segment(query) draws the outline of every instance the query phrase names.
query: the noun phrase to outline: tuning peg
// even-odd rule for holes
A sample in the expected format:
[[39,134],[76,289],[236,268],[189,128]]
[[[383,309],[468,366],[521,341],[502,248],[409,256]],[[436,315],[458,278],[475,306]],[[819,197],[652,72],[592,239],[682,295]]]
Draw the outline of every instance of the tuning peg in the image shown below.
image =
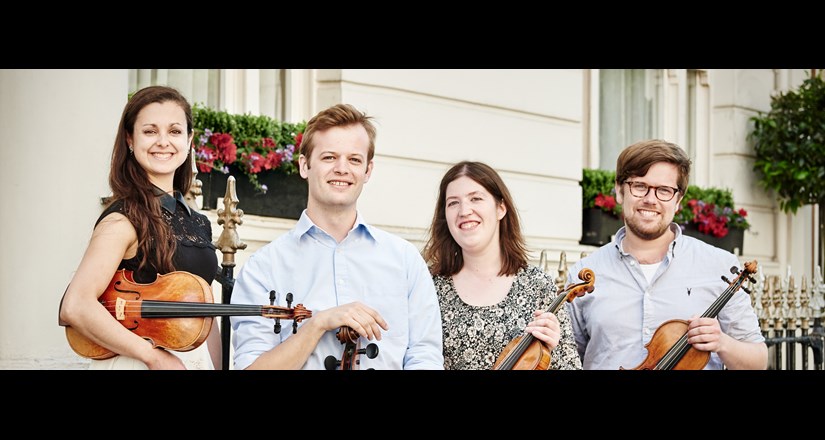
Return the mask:
[[737,266],[732,266],[730,270],[731,273],[734,274],[739,274],[740,270]]
[[292,308],[291,304],[293,300],[293,294],[290,292],[291,293],[287,293],[286,298],[287,307],[290,308]]
[[270,305],[274,305],[274,302],[276,298],[277,294],[275,290],[270,290],[269,295],[269,297]]
[[335,370],[340,366],[341,362],[333,356],[331,355],[330,355],[325,358],[324,364],[325,370]]
[[295,320],[293,320],[293,325],[292,323],[293,330],[293,334],[297,333],[298,326],[298,322]]
[[743,286],[740,286],[741,290],[745,291],[746,293],[751,294],[751,290],[750,289]]
[[721,278],[723,281],[729,284],[733,283],[725,276],[723,275],[722,274]]
[[373,359],[378,355],[379,351],[378,347],[375,343],[371,343],[366,346],[366,348],[361,348],[356,351],[360,354],[366,354],[366,355],[369,359]]
[[280,318],[273,318],[275,319],[274,332],[274,333],[279,334],[281,330]]

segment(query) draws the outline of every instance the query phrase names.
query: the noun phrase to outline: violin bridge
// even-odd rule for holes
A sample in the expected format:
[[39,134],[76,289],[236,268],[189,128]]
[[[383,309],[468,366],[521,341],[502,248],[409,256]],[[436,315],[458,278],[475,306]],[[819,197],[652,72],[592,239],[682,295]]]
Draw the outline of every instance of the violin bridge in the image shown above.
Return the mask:
[[125,312],[126,300],[122,298],[117,298],[115,305],[115,313],[114,315],[116,319],[121,321],[125,319]]

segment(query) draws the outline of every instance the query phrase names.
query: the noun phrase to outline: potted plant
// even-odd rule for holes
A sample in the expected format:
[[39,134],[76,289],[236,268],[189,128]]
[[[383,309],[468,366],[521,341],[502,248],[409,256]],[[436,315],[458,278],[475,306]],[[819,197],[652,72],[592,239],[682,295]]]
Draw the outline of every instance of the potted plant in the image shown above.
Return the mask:
[[694,185],[690,185],[680,203],[680,208],[674,217],[674,221],[680,225],[684,234],[694,237],[720,248],[742,255],[743,249],[744,231],[751,227],[747,219],[747,211],[743,209],[735,209],[731,190],[715,188],[701,188]]
[[306,124],[281,122],[264,115],[239,115],[213,109],[196,104],[193,108],[194,145],[198,172],[198,179],[202,181],[203,209],[214,209],[218,198],[224,195],[228,175],[234,175],[237,181],[236,188],[239,200],[239,208],[250,214],[298,219],[306,204],[307,191],[306,182],[299,176],[297,163],[302,134]]
[[796,213],[801,206],[808,204],[818,204],[820,224],[819,261],[825,261],[825,242],[823,238],[823,219],[825,215],[825,82],[814,68],[798,89],[772,96],[770,112],[752,117],[753,129],[749,136],[753,142],[755,153],[754,169],[763,188],[774,191],[779,202],[780,209],[787,213]]
[[583,177],[580,185],[582,189],[582,236],[579,244],[601,246],[611,241],[614,234],[624,225],[622,217],[622,208],[615,200],[615,171],[595,169],[583,169]]

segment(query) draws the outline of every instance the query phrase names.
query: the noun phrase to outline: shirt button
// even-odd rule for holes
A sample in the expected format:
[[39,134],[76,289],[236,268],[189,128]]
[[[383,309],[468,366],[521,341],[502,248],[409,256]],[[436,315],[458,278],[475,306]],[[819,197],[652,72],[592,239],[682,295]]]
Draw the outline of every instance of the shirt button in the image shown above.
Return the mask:
[[650,333],[650,329],[648,328],[644,328],[644,333],[645,335],[649,335]]

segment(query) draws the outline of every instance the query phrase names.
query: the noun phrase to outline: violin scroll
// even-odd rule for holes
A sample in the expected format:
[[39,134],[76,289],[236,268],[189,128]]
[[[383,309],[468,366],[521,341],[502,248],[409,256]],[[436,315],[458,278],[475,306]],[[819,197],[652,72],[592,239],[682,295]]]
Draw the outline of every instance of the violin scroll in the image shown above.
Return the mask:
[[298,304],[293,308],[291,304],[293,300],[293,293],[287,293],[286,297],[287,307],[275,306],[274,304],[277,294],[275,290],[271,290],[269,294],[270,306],[261,306],[262,312],[262,316],[275,319],[274,329],[274,333],[279,334],[281,329],[280,319],[285,319],[292,320],[293,334],[297,332],[298,324],[303,320],[312,317],[312,312],[304,307],[303,304]]
[[338,329],[336,335],[339,341],[345,346],[340,361],[331,355],[325,358],[324,365],[326,370],[334,370],[338,369],[345,370],[350,370],[357,369],[361,361],[357,359],[359,355],[364,354],[370,359],[377,357],[379,350],[378,346],[374,343],[369,343],[365,348],[361,348],[359,339],[360,335],[349,326],[343,326]]
[[[729,269],[731,273],[738,276],[736,280],[731,281],[723,275],[721,279],[735,289],[739,288],[749,294],[751,294],[750,289],[740,285],[746,280],[755,285],[756,281],[752,275],[756,273],[757,269],[757,262],[755,261],[745,262],[745,270],[740,272],[739,268],[737,266],[733,266]],[[739,285],[734,286],[735,282]]]
[[588,293],[594,292],[595,275],[592,269],[587,268],[583,268],[577,275],[579,279],[583,280],[584,282],[568,285],[560,295],[564,295],[567,302],[572,302],[577,297],[581,297]]

